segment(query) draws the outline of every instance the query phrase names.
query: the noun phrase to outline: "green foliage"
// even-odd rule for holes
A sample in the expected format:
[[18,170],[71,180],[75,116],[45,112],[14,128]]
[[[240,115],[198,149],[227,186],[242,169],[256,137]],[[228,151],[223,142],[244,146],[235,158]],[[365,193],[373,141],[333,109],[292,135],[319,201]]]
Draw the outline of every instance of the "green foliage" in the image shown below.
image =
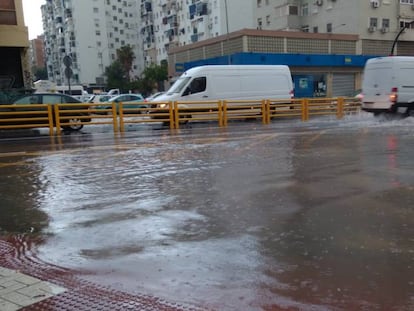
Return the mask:
[[109,89],[116,88],[126,91],[140,92],[145,95],[148,95],[152,93],[154,89],[162,90],[163,82],[168,79],[168,65],[167,61],[162,61],[160,65],[152,64],[143,71],[141,78],[131,79],[130,74],[135,56],[131,46],[127,45],[117,50],[117,59],[110,66],[105,69],[105,75],[107,78],[107,86]]
[[107,84],[108,88],[112,89],[113,88],[126,89],[128,86],[128,82],[129,82],[126,77],[126,73],[124,68],[118,59],[109,66],[105,68],[105,74],[107,78]]
[[34,77],[34,81],[41,80],[47,80],[48,78],[47,69],[45,68],[34,67],[33,66],[32,71]]
[[117,60],[119,61],[123,68],[126,74],[126,78],[129,82],[130,80],[130,70],[131,72],[133,62],[136,57],[135,56],[131,46],[127,45],[128,46],[124,46],[117,50]]

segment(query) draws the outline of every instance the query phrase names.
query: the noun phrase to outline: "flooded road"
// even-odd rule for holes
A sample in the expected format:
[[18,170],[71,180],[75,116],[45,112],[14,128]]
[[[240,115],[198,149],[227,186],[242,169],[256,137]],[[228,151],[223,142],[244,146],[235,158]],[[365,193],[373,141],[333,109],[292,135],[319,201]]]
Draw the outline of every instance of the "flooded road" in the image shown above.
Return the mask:
[[250,122],[234,124],[222,129],[215,126],[195,126],[174,132],[148,129],[117,135],[84,129],[83,133],[73,133],[57,139],[46,136],[0,139],[0,234],[5,239],[13,239],[25,246],[26,256],[78,271],[83,277],[124,291],[146,293],[182,303],[218,310],[414,310],[414,118],[399,120],[380,120],[364,114],[343,120],[325,119],[304,123],[297,121],[275,122],[268,126]]

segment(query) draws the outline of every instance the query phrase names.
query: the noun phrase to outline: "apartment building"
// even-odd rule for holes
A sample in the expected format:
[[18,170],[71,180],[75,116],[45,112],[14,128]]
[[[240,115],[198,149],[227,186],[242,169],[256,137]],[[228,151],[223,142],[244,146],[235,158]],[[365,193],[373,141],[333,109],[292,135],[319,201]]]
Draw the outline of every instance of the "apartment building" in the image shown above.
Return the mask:
[[139,8],[136,0],[46,0],[46,4],[42,6],[42,13],[48,76],[53,81],[59,85],[68,84],[67,70],[63,60],[65,56],[71,56],[71,83],[92,86],[102,86],[105,82],[104,71],[117,57],[116,52],[119,48],[129,45],[133,50],[135,57],[130,77],[139,76],[144,68],[143,52],[140,40],[138,36],[138,26],[140,22]]
[[258,29],[271,30],[299,31],[313,33],[330,33],[357,34],[360,38],[358,52],[362,54],[389,54],[394,39],[403,25],[409,27],[400,38],[398,48],[403,54],[413,53],[411,46],[414,36],[414,25],[410,24],[414,19],[414,0],[409,0],[256,0],[256,24]]
[[30,40],[30,64],[32,68],[37,68],[42,69],[40,68],[45,68],[44,44],[44,36],[42,35],[43,36],[38,36],[37,38]]
[[23,15],[22,0],[2,0],[0,3],[0,69],[0,92],[7,90],[14,89],[31,88],[31,78],[28,53],[29,49],[28,29],[25,25]]
[[159,63],[163,60],[168,59],[168,53],[171,48],[191,44],[244,28],[255,28],[255,17],[254,13],[255,3],[251,0],[140,0],[141,24],[141,33],[143,41],[144,53],[144,57],[147,65],[151,63]]

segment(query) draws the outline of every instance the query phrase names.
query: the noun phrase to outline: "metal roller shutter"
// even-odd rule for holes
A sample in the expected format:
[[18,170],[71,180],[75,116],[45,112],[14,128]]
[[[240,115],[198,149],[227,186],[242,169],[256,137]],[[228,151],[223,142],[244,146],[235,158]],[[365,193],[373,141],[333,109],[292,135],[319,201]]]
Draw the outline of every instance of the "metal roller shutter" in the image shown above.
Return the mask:
[[355,90],[355,75],[353,74],[333,74],[333,78],[332,93],[333,97],[344,96],[352,96]]

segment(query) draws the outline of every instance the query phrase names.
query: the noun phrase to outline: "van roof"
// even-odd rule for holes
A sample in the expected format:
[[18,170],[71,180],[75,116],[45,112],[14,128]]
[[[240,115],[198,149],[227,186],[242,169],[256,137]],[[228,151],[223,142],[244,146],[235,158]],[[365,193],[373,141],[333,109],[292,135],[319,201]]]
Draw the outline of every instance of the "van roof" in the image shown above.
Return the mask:
[[414,62],[414,57],[410,56],[386,56],[384,57],[378,57],[369,59],[368,62],[372,63],[373,62],[402,62],[409,61]]
[[235,70],[242,69],[267,69],[269,70],[279,68],[277,69],[282,69],[288,71],[289,71],[289,67],[286,65],[207,65],[203,66],[199,66],[191,68],[184,72],[183,75],[191,75],[200,71],[222,70],[235,69]]

